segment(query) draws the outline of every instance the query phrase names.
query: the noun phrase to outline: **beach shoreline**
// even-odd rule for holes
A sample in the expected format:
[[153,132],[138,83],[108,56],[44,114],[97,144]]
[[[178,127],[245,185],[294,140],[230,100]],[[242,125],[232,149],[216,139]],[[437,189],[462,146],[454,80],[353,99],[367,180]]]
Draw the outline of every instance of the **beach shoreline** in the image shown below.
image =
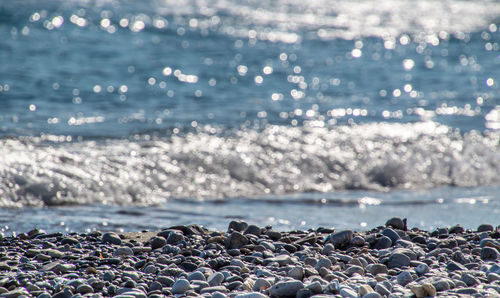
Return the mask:
[[0,297],[104,297],[109,296],[132,297],[178,297],[191,296],[214,297],[370,297],[482,296],[498,297],[500,293],[500,228],[486,223],[473,230],[465,230],[461,225],[429,231],[406,227],[406,220],[395,217],[388,220],[386,224],[363,232],[325,228],[279,232],[269,227],[260,227],[241,221],[230,221],[227,231],[211,231],[197,225],[177,226],[158,231],[144,231],[121,233],[95,231],[83,234],[46,233],[36,229],[26,233],[0,239]]

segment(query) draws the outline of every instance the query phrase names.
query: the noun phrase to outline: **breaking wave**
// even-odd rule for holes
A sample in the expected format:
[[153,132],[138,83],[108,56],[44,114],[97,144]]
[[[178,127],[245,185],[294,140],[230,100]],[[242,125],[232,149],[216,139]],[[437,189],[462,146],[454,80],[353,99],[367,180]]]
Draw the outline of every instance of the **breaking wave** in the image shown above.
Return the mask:
[[214,133],[210,129],[188,134],[148,140],[106,140],[102,141],[54,142],[48,137],[37,138],[29,137],[3,138],[0,142],[0,207],[14,207],[74,204],[119,204],[150,205],[159,204],[174,198],[214,199],[311,192],[331,192],[348,189],[359,189],[383,191],[394,189],[414,189],[441,186],[471,186],[500,184],[500,135],[495,133],[484,135],[473,131],[462,135],[448,127],[432,122],[419,122],[413,124],[379,123],[325,128],[270,126],[260,131],[243,129],[228,134]]

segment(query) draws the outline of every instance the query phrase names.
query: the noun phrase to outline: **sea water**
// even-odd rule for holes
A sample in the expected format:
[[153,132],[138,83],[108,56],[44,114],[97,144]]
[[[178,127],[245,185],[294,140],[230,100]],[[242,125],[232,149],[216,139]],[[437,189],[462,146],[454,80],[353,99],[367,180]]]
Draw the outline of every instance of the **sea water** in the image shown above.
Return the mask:
[[0,7],[0,224],[5,232],[22,232],[37,227],[52,231],[124,230],[157,229],[172,225],[195,223],[224,230],[232,218],[282,229],[324,227],[363,229],[382,224],[391,216],[407,217],[410,225],[429,229],[459,223],[472,228],[484,222],[500,225],[500,5],[495,1],[337,1],[291,0],[265,1],[99,0],[43,1],[1,1]]

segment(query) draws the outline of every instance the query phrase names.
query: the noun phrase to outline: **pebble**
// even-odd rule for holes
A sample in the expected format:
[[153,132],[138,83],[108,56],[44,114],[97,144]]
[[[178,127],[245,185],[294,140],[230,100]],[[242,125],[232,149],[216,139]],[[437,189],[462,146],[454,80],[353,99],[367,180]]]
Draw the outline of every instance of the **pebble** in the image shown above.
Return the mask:
[[[417,297],[470,295],[479,297],[500,295],[500,268],[497,248],[499,235],[492,227],[479,228],[475,231],[463,229],[460,225],[449,228],[443,227],[429,233],[415,228],[408,230],[403,219],[390,219],[385,226],[377,227],[365,232],[342,231],[335,233],[333,229],[320,229],[304,231],[276,232],[270,227],[261,227],[240,221],[231,222],[227,231],[210,231],[195,225],[170,227],[157,233],[150,232],[121,234],[93,232],[88,234],[41,234],[44,240],[23,233],[18,236],[0,238],[0,295],[26,296],[51,297],[149,297],[196,296],[220,298],[227,297],[332,297],[382,297],[411,296]],[[380,240],[391,244],[381,245]]]
[[270,295],[273,296],[283,297],[290,296],[295,296],[298,290],[299,290],[305,287],[304,286],[302,282],[294,280],[282,280],[273,285],[269,290]]

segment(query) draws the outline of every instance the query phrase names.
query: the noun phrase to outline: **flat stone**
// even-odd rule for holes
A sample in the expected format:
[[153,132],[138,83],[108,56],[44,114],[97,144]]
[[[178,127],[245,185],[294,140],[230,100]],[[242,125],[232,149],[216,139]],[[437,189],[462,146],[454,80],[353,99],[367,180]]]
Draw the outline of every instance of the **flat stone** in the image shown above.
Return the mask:
[[382,274],[386,274],[388,273],[388,269],[386,265],[382,264],[369,264],[366,268],[367,271],[373,275]]
[[202,272],[198,271],[194,271],[187,276],[187,280],[190,281],[195,280],[199,280],[206,281],[206,277],[205,276]]
[[352,239],[353,237],[353,231],[351,230],[345,230],[330,235],[329,237],[329,241],[333,244],[335,248],[342,248],[348,245]]
[[220,292],[226,293],[229,291],[223,286],[214,286],[212,287],[206,287],[202,289],[201,288],[200,294],[205,294],[209,293]]
[[345,286],[344,286],[340,288],[339,294],[344,298],[357,298],[358,296],[358,294],[356,292],[356,291],[349,287]]
[[261,234],[261,230],[258,226],[254,225],[250,225],[245,229],[244,234],[251,234],[256,236],[260,236]]
[[273,296],[283,297],[284,296],[295,296],[298,290],[299,290],[305,287],[304,286],[302,282],[294,280],[282,280],[273,285],[269,290],[270,295]]
[[268,296],[258,292],[249,292],[251,293],[246,293],[237,295],[233,298],[267,298]]
[[287,255],[279,255],[277,256],[272,258],[268,258],[264,260],[263,259],[263,264],[266,265],[273,262],[277,262],[280,266],[284,266],[289,264],[293,261],[291,261],[291,257]]
[[485,232],[494,231],[494,229],[493,225],[489,224],[482,224],[478,226],[477,231],[478,232]]
[[287,276],[288,276],[297,280],[302,280],[304,276],[304,268],[303,268],[299,266],[295,266],[287,272]]
[[371,293],[375,292],[371,286],[369,285],[360,285],[358,289],[358,292],[359,296],[363,297],[365,295],[369,293]]
[[133,251],[130,247],[126,246],[122,246],[124,247],[117,248],[113,254],[115,256],[132,256],[134,255]]
[[383,298],[382,295],[376,292],[370,292],[372,293],[368,293],[361,297],[364,298]]
[[410,257],[402,253],[392,253],[388,260],[387,266],[389,269],[396,268],[400,268],[409,265],[411,261]]
[[331,269],[329,268],[333,265],[330,259],[325,257],[326,258],[322,258],[316,263],[315,268],[315,269],[319,271],[320,269],[321,268],[326,267],[324,268]]
[[77,292],[83,295],[87,294],[95,292],[94,291],[94,290],[90,285],[86,284],[79,285],[76,289]]
[[215,272],[208,277],[207,281],[211,287],[215,286],[219,286],[224,280],[225,279],[224,275],[220,272]]
[[256,279],[252,288],[253,291],[263,291],[271,287],[272,285],[267,279],[261,278],[257,278],[259,279]]
[[467,268],[463,265],[459,263],[452,261],[451,261],[446,265],[446,269],[449,271],[467,270]]

